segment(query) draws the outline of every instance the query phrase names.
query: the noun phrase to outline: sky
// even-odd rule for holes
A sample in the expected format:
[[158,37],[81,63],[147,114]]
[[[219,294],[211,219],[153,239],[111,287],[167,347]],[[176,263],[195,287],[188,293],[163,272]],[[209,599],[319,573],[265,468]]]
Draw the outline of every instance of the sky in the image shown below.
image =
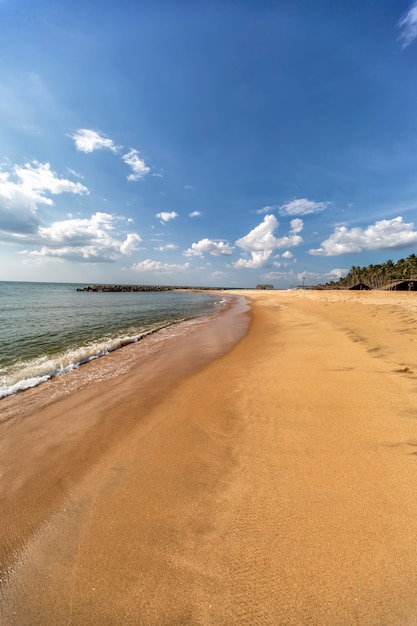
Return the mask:
[[246,287],[268,282],[278,289],[337,280],[351,268],[404,258],[417,250],[417,2],[398,0],[152,0],[61,0],[0,0],[0,280]]

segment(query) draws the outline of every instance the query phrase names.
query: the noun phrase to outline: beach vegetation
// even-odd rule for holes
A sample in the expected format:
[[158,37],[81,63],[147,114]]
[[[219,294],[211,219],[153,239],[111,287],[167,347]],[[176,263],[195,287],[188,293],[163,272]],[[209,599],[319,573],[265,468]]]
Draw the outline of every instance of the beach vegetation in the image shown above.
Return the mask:
[[319,286],[323,288],[333,288],[350,289],[358,285],[362,285],[368,288],[375,289],[379,289],[384,288],[397,281],[410,280],[417,280],[417,254],[410,254],[407,258],[399,260],[395,262],[390,259],[383,263],[379,264],[371,264],[365,267],[356,266],[352,266],[346,276],[336,281],[333,281]]

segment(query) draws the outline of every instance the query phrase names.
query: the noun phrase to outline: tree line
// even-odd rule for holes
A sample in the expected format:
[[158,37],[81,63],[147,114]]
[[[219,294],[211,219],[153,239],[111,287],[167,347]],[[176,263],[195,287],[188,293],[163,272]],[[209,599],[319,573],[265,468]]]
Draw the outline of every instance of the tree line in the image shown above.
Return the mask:
[[398,280],[417,279],[417,256],[411,253],[406,259],[400,259],[396,262],[389,260],[384,263],[375,265],[370,265],[366,267],[352,266],[346,276],[336,281],[331,281],[322,286],[329,288],[349,288],[361,283],[363,283],[374,289],[382,287],[394,281]]

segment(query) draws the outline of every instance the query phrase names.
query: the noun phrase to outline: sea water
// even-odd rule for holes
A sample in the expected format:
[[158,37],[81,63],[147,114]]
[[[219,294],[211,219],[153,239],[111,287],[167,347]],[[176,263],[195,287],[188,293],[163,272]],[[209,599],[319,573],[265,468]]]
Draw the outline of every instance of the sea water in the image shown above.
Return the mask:
[[76,291],[80,284],[57,283],[0,282],[0,398],[12,395],[70,371],[126,345],[137,342],[147,336],[186,323],[191,324],[213,312],[224,303],[222,296],[206,292],[182,291],[138,292],[90,292]]

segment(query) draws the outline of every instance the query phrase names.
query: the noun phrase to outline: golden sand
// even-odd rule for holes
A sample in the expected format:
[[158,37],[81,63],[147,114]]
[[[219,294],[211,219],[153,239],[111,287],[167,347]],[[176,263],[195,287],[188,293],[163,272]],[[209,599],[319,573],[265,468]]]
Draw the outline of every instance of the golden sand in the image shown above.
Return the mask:
[[40,413],[10,423],[2,430],[4,527],[2,551],[7,566],[1,599],[1,625],[225,625],[232,624],[397,625],[417,624],[417,294],[385,292],[243,292],[253,304],[251,330],[227,354],[164,386],[139,408],[138,390],[145,384],[135,369],[121,378],[94,385],[48,407],[41,414],[46,431],[38,427]]

